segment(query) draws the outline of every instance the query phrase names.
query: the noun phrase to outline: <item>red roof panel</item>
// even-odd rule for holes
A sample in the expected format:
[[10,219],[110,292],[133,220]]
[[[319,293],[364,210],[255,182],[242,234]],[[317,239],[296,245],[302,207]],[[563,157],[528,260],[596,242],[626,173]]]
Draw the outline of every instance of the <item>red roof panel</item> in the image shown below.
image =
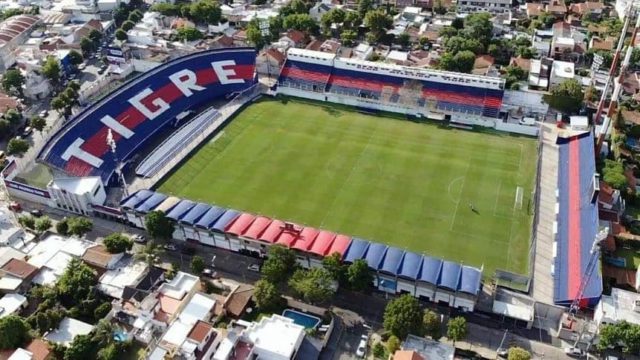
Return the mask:
[[284,222],[277,220],[273,220],[267,228],[263,232],[258,239],[269,243],[274,243],[278,236],[283,232]]
[[300,226],[290,223],[286,223],[281,234],[277,239],[276,243],[287,246],[287,247],[291,247],[299,237],[302,229]]
[[262,216],[257,216],[253,222],[240,236],[246,237],[252,239],[257,239],[262,234],[272,221],[270,218]]
[[251,224],[256,218],[253,214],[243,213],[239,216],[225,228],[225,232],[232,234],[237,236],[243,233]]
[[322,230],[324,231],[320,231],[311,247],[308,251],[312,253],[317,255],[324,256],[325,254],[332,244],[337,234],[327,231]]
[[324,254],[327,255],[327,256],[337,252],[338,253],[342,256],[343,256],[348,247],[351,242],[351,237],[349,237],[345,235],[337,235],[330,248],[329,251]]
[[314,242],[319,232],[319,231],[314,228],[309,227],[305,227],[300,233],[299,237],[293,246],[293,248],[304,251],[308,250]]

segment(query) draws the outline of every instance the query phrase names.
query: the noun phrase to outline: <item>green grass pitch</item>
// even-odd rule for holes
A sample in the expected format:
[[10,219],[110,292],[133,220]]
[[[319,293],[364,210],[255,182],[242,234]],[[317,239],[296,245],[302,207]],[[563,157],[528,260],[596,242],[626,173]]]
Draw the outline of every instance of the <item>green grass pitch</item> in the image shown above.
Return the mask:
[[[430,255],[485,268],[485,276],[491,276],[496,268],[526,274],[532,216],[527,210],[534,184],[537,156],[535,139],[492,133],[461,130],[389,117],[366,115],[336,106],[325,106],[290,100],[286,103],[266,99],[243,110],[218,136],[212,139],[172,174],[159,188],[161,192],[359,237]],[[515,207],[517,186],[524,188],[523,208]]]

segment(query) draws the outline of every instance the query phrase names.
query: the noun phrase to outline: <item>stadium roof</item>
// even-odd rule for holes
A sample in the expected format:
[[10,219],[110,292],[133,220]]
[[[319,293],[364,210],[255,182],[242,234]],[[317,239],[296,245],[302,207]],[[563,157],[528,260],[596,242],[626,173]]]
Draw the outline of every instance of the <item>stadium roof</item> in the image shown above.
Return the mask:
[[359,238],[353,238],[351,242],[344,255],[344,261],[351,263],[359,259],[363,259],[365,255],[370,244],[370,242]]
[[152,195],[140,204],[134,208],[137,212],[146,213],[153,210],[155,208],[164,201],[167,197],[166,195],[159,193],[155,193]]
[[462,270],[462,266],[456,263],[448,261],[443,261],[442,267],[438,281],[437,286],[445,288],[455,291],[457,290]]
[[438,282],[439,276],[443,266],[443,262],[441,259],[437,259],[424,255],[422,261],[422,266],[418,276],[418,280],[430,283],[437,286]]
[[180,220],[182,222],[190,225],[194,225],[200,217],[204,215],[212,207],[208,205],[202,203],[198,203],[193,207],[185,214],[184,214]]
[[368,265],[371,269],[378,270],[380,267],[383,259],[386,253],[388,246],[378,243],[371,243],[366,253],[365,260],[367,261]]
[[467,266],[462,266],[462,273],[458,287],[458,291],[468,293],[473,295],[477,295],[479,291],[480,287],[481,277],[481,271],[475,268]]
[[270,243],[274,243],[281,233],[283,232],[284,222],[277,220],[273,220],[267,228],[263,232],[259,239],[260,240]]
[[138,191],[122,200],[120,204],[121,208],[126,209],[134,209],[138,205],[147,199],[155,193],[152,191],[143,189]]
[[272,221],[270,218],[262,216],[258,216],[248,228],[240,234],[244,237],[252,239],[257,239],[262,234]]
[[334,253],[339,253],[343,257],[345,253],[351,242],[352,238],[345,235],[337,235],[333,241],[329,250],[324,254],[326,255],[330,255]]
[[309,252],[320,256],[324,256],[332,253],[328,252],[332,245],[337,234],[327,231],[323,230],[320,231],[310,249],[309,248]]
[[195,206],[195,203],[191,201],[187,200],[182,200],[174,206],[167,214],[166,216],[171,219],[176,220],[180,220],[183,215],[184,215]]
[[226,225],[225,232],[238,236],[244,232],[254,221],[256,218],[256,216],[248,213],[243,213],[231,222]]
[[[568,306],[577,297],[590,259],[592,246],[599,230],[598,209],[597,201],[592,201],[592,196],[594,189],[594,176],[596,172],[594,144],[594,139],[591,131],[569,138],[558,138],[560,163],[558,177],[558,211],[557,232],[555,245],[556,253],[553,272],[554,280],[554,304]],[[597,268],[592,274],[584,290],[581,301],[581,306],[595,305],[603,291],[601,275]]]
[[380,267],[380,271],[393,275],[397,275],[399,266],[403,258],[404,252],[403,250],[393,247],[389,247],[384,258],[382,263]]
[[416,280],[418,278],[418,274],[421,268],[422,262],[422,256],[412,252],[404,252],[404,255],[399,264],[397,270],[397,275],[401,277],[407,278],[412,280]]
[[293,225],[292,229],[283,229],[282,233],[277,237],[276,243],[289,247],[291,247],[294,243],[299,238],[301,230],[301,226]]
[[293,248],[300,250],[306,251],[311,247],[315,240],[319,232],[317,229],[310,227],[305,227],[300,233],[300,235],[296,242],[294,243]]
[[222,217],[226,210],[222,208],[216,206],[212,206],[198,219],[195,225],[198,227],[209,229],[213,227],[214,223],[221,217]]
[[224,232],[229,223],[235,219],[241,214],[237,211],[233,210],[226,210],[222,215],[218,217],[218,218],[213,225],[209,225],[209,228],[215,230],[215,231]]

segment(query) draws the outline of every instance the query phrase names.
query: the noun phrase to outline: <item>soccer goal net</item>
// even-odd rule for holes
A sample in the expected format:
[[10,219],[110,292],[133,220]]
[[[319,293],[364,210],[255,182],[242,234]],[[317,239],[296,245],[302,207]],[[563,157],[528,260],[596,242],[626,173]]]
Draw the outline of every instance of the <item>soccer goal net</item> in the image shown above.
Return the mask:
[[521,210],[523,206],[523,198],[524,190],[522,187],[518,186],[516,190],[514,205],[514,209],[519,210]]

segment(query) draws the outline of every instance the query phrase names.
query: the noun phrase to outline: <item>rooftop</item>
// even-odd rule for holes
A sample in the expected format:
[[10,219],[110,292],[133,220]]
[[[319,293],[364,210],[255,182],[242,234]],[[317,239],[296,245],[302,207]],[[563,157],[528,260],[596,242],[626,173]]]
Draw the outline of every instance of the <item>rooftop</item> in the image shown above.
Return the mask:
[[20,308],[27,303],[27,298],[22,295],[14,293],[10,293],[12,294],[7,294],[0,298],[0,318],[13,314],[19,311]]
[[96,187],[101,185],[101,178],[96,176],[94,177],[68,178],[53,179],[51,183],[51,187],[55,189],[60,189],[74,194],[78,194],[93,193]]
[[630,323],[640,325],[640,310],[637,305],[640,305],[640,294],[633,292],[617,288],[612,288],[610,296],[604,295],[603,294],[599,305],[604,317],[615,323],[616,322],[624,320]]
[[199,278],[193,275],[186,273],[182,272],[178,272],[174,278],[169,282],[162,284],[159,289],[159,292],[164,295],[176,299],[181,300],[188,292],[192,290],[195,285],[199,282]]
[[5,273],[21,279],[25,279],[29,278],[35,274],[38,270],[38,268],[22,260],[13,258],[4,264],[0,269]]
[[76,336],[89,334],[93,329],[94,327],[91,325],[78,320],[72,318],[66,317],[60,323],[57,329],[48,333],[44,337],[44,339],[50,342],[67,346],[71,343]]
[[103,268],[107,268],[109,264],[112,260],[115,255],[109,252],[104,245],[98,244],[86,250],[86,251],[82,258],[87,263]]
[[404,350],[412,350],[421,355],[424,359],[433,360],[454,360],[455,347],[429,339],[423,338],[410,334],[402,344],[401,348]]
[[95,245],[95,244],[89,241],[79,239],[72,237],[63,237],[59,235],[50,234],[50,235],[40,241],[28,250],[29,259],[28,262],[37,267],[41,267],[47,265],[47,262],[52,258],[60,251],[76,257],[80,257],[84,255],[85,251],[89,248]]
[[101,291],[114,298],[122,298],[125,286],[135,286],[140,279],[147,273],[147,264],[143,262],[136,262],[130,257],[126,257],[117,263],[115,269],[109,270],[107,271],[100,277],[98,287]]
[[258,322],[253,323],[243,332],[243,338],[247,339],[254,347],[254,351],[259,352],[258,348],[269,353],[273,353],[285,358],[291,358],[297,349],[305,335],[305,327],[295,324],[293,320],[279,315],[273,315],[270,317],[264,317]]

